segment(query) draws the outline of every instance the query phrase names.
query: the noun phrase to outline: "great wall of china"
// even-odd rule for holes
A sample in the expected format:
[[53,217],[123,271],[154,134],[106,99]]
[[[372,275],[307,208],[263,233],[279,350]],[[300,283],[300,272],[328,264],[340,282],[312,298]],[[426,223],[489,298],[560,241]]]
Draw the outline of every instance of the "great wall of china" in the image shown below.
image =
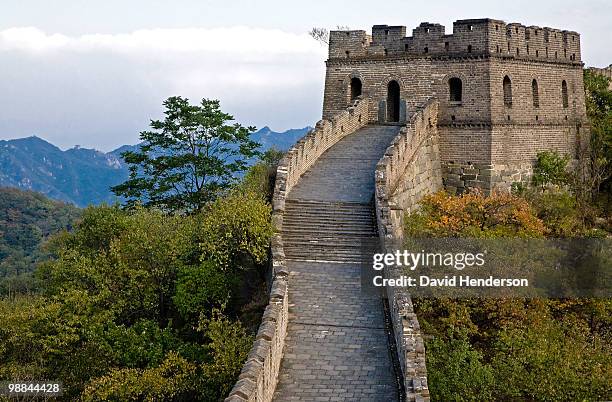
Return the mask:
[[361,292],[361,269],[371,255],[364,244],[374,238],[380,250],[389,250],[401,240],[404,215],[416,208],[423,196],[442,189],[459,193],[475,187],[487,192],[529,179],[536,152],[548,148],[575,157],[583,145],[587,127],[584,101],[579,35],[574,32],[504,23],[494,19],[456,21],[453,35],[445,35],[442,25],[423,23],[407,38],[405,27],[374,26],[371,36],[362,31],[331,32],[322,120],[288,152],[278,166],[273,202],[273,218],[277,231],[272,242],[272,283],[269,301],[254,344],[238,380],[225,402],[252,401],[381,400],[429,401],[424,343],[409,293],[401,288],[386,288],[382,294],[367,295]]

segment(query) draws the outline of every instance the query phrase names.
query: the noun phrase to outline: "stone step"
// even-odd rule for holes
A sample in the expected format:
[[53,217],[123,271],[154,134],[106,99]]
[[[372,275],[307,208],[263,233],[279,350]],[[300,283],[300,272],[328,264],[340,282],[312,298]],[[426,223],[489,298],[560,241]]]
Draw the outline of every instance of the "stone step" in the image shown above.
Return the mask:
[[367,254],[377,249],[375,246],[357,246],[355,247],[345,246],[327,247],[323,245],[311,244],[286,244],[284,250],[286,255],[293,253],[302,253],[306,254],[311,253],[320,253],[343,254],[353,254],[358,255],[363,254]]
[[359,222],[327,221],[308,221],[294,220],[296,221],[283,222],[283,228],[292,230],[309,229],[315,231],[322,229],[333,229],[335,228],[343,230],[369,231],[376,227],[373,222]]
[[331,221],[345,221],[349,222],[353,221],[357,222],[364,221],[374,221],[374,214],[349,214],[327,213],[320,212],[318,213],[307,213],[305,212],[297,213],[290,212],[285,214],[285,220],[291,221],[296,220],[308,220]]
[[286,202],[285,207],[285,211],[326,211],[350,213],[369,213],[373,211],[373,206],[370,204],[360,204],[354,203],[336,204],[310,203],[306,204]]
[[313,234],[313,229],[308,227],[291,229],[283,228],[281,235],[289,237],[306,237],[310,236],[319,237],[339,237],[343,238],[360,237],[375,237],[377,233],[374,227],[368,228],[364,228],[362,231],[354,228],[345,228],[331,227],[325,228],[319,227]]

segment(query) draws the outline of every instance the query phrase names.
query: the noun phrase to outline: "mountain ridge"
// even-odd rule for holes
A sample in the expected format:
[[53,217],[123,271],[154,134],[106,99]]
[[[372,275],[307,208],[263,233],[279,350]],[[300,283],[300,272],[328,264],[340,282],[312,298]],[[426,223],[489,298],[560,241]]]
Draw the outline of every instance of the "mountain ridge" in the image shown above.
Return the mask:
[[[36,135],[32,136],[8,140],[0,140],[0,187],[9,187],[39,192],[53,199],[71,203],[82,208],[91,204],[114,203],[121,200],[110,191],[110,187],[121,183],[129,176],[128,168],[121,156],[121,152],[138,150],[139,145],[123,145],[107,153],[94,149],[77,146],[64,150],[41,138]],[[292,129],[282,132],[276,132],[265,126],[251,135],[253,139],[262,144],[262,151],[274,147],[283,151],[288,149],[312,128],[308,126],[300,129]]]

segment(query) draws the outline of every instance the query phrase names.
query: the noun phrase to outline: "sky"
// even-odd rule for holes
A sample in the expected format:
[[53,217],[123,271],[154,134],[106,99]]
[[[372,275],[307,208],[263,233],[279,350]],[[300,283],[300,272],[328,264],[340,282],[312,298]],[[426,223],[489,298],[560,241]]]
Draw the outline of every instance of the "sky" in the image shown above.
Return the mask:
[[422,21],[445,24],[447,33],[452,33],[452,22],[458,19],[489,17],[511,22],[573,30],[581,34],[582,55],[585,65],[603,67],[612,63],[610,19],[612,4],[611,0],[417,1],[388,0],[382,3],[361,0],[343,1],[234,0],[230,1],[191,0],[3,0],[0,15],[0,140],[37,135],[64,149],[77,145],[108,151],[125,144],[138,143],[138,132],[147,129],[150,120],[162,117],[162,101],[170,96],[181,95],[196,103],[203,98],[219,99],[223,110],[231,114],[243,125],[268,126],[277,131],[314,125],[321,115],[326,49],[306,34],[313,27],[333,28],[338,25],[368,30],[375,24],[406,25],[409,32]]

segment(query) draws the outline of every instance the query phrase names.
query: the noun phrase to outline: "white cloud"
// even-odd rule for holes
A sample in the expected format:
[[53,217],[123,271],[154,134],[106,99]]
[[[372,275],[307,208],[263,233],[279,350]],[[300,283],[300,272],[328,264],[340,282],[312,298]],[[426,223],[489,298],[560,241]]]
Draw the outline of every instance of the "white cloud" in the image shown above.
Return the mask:
[[321,47],[306,34],[294,34],[275,29],[266,29],[239,26],[235,27],[223,28],[144,29],[125,34],[87,34],[75,37],[58,34],[48,34],[35,27],[17,27],[0,31],[0,49],[19,49],[27,51],[63,50],[93,51],[103,49],[126,53],[157,52],[214,52],[239,54],[268,55],[302,54],[307,53],[321,53]]
[[277,130],[312,124],[319,119],[326,50],[306,34],[287,33],[279,30],[242,27],[139,30],[124,34],[89,34],[78,36],[47,33],[31,26],[0,31],[0,77],[0,105],[3,109],[4,118],[0,120],[0,139],[35,134],[42,136],[61,146],[78,144],[106,149],[125,143],[137,141],[137,132],[145,128],[149,119],[161,115],[161,100],[172,95],[184,95],[195,101],[203,97],[220,99],[223,107],[244,124],[270,125]]

